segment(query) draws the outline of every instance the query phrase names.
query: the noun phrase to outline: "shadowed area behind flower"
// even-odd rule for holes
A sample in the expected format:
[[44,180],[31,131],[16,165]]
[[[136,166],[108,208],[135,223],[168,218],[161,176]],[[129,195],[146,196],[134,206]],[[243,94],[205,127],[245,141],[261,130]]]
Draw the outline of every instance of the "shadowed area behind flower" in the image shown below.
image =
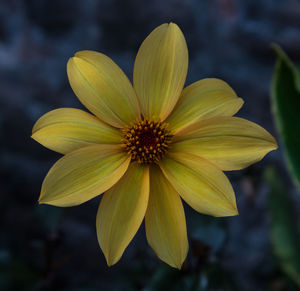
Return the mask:
[[95,216],[99,199],[93,200],[79,207],[62,209],[44,205],[38,206],[37,201],[43,176],[60,155],[43,148],[29,138],[33,123],[43,114],[58,107],[71,107],[82,108],[68,85],[65,65],[69,57],[79,50],[90,49],[101,51],[112,58],[131,77],[133,61],[139,45],[153,28],[164,22],[173,21],[180,26],[186,37],[190,56],[189,73],[186,85],[205,77],[218,77],[229,83],[246,103],[238,115],[258,123],[276,136],[270,111],[269,94],[270,80],[276,58],[270,47],[271,42],[279,43],[296,64],[300,62],[299,19],[299,4],[295,1],[254,3],[249,0],[237,5],[235,1],[154,1],[150,2],[142,1],[88,1],[84,7],[80,1],[47,1],[30,0],[17,2],[3,1],[0,5],[0,76],[1,88],[0,97],[1,173],[0,236],[0,290],[148,290],[268,290],[298,290],[292,280],[286,275],[273,255],[269,226],[270,214],[268,200],[268,187],[263,175],[266,166],[275,164],[286,184],[285,191],[290,193],[297,219],[299,215],[299,195],[288,178],[280,151],[268,155],[265,160],[243,171],[228,173],[236,193],[240,216],[222,219],[203,216],[185,207],[190,249],[187,262],[181,271],[172,270],[156,259],[151,249],[147,247],[143,226],[134,239],[118,265],[108,269],[104,257],[99,249],[95,232]]

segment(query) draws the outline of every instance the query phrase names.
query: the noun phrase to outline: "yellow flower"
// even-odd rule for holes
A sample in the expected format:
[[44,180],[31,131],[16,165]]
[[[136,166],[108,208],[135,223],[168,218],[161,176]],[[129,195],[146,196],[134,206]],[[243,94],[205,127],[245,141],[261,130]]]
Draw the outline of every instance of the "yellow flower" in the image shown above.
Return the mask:
[[93,115],[78,109],[64,108],[51,111],[40,118],[33,127],[33,138],[46,147],[64,155],[49,171],[42,186],[39,202],[59,206],[74,206],[85,202],[104,192],[97,215],[96,222],[98,240],[108,265],[113,265],[119,260],[145,218],[147,240],[159,258],[173,267],[180,268],[188,253],[188,243],[184,210],[180,197],[194,209],[201,213],[218,217],[238,215],[234,191],[223,171],[238,170],[260,160],[269,152],[277,148],[276,140],[259,125],[238,117],[232,117],[241,107],[243,102],[228,84],[218,79],[210,78],[201,80],[190,85],[183,89],[186,78],[188,65],[188,52],[184,36],[176,23],[159,25],[142,43],[135,60],[133,79],[133,86],[120,68],[108,57],[100,53],[92,51],[80,51],[68,61],[67,70],[71,87],[81,102]]

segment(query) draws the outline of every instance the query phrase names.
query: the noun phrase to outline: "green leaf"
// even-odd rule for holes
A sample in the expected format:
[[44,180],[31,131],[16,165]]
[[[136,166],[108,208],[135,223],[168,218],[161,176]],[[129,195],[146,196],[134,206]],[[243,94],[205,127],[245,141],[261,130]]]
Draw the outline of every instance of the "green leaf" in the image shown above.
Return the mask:
[[283,184],[277,171],[273,168],[268,168],[265,174],[265,177],[270,187],[269,200],[268,200],[271,219],[270,227],[271,233],[271,240],[275,256],[276,256],[283,271],[300,287],[300,246],[297,234],[297,230],[296,221],[293,215],[293,210],[289,195],[284,184]]
[[281,139],[283,144],[288,167],[297,186],[300,187],[300,116],[299,112],[300,106],[300,73],[280,47],[276,45],[273,45],[278,57],[272,82],[271,99],[272,99],[273,111]]

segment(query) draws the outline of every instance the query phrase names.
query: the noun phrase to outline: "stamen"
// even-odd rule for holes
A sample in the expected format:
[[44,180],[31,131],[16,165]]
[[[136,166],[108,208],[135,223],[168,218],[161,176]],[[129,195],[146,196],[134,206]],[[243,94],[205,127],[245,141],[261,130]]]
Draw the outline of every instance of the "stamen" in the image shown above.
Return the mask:
[[173,135],[171,135],[169,130],[167,130],[167,124],[159,121],[148,120],[148,119],[141,115],[141,119],[136,121],[135,123],[131,123],[129,127],[123,128],[122,132],[124,137],[123,142],[127,151],[131,156],[132,160],[147,164],[152,163],[156,163],[164,156],[167,151]]

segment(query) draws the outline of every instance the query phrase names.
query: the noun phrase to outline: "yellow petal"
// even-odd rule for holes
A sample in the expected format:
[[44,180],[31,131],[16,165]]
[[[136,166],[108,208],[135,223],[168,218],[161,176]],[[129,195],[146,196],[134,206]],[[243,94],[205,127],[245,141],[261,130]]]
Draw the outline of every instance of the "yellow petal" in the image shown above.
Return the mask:
[[168,24],[164,24],[158,27],[145,39],[140,48],[136,57],[133,76],[134,86],[140,101],[141,109],[144,116],[151,118],[159,118],[163,120],[167,117],[174,107],[179,97],[185,82],[188,65],[188,52],[185,39],[179,27],[173,23]]
[[163,175],[158,166],[151,166],[150,171],[150,193],[148,206],[145,218],[146,233],[148,242],[159,258],[171,266],[180,269],[187,255],[188,249],[188,245],[185,216],[184,211],[180,197]]
[[209,160],[221,169],[227,171],[241,169],[261,160],[267,153],[277,148],[277,144],[275,140],[265,129],[254,123],[241,118],[233,117],[217,117],[195,123],[184,131],[182,135],[175,138],[176,143],[172,144],[171,152],[187,152],[205,158]]
[[49,112],[42,116],[34,125],[33,130],[32,138],[46,147],[60,153],[65,154],[79,148],[97,143],[104,144],[116,144],[121,143],[122,136],[120,131],[102,122],[94,116],[88,113],[78,109],[68,108],[61,108]]
[[138,102],[133,88],[128,79],[121,69],[108,57],[100,53],[92,51],[80,51],[73,57],[68,60],[67,69],[70,84],[74,92],[82,103],[93,113],[102,120],[116,127],[122,127],[139,116]]
[[110,266],[116,263],[121,257],[124,251],[136,233],[143,220],[147,208],[149,193],[149,167],[133,162],[129,167],[124,176],[109,190],[104,194],[99,207],[97,215],[96,223],[98,240],[101,248],[104,253],[108,265]]
[[187,203],[198,212],[218,217],[225,216],[232,216],[238,214],[234,192],[229,181],[222,171],[217,168],[204,159],[188,154],[175,153],[177,154],[169,154],[169,156],[162,159],[159,164],[164,174],[174,188]]
[[55,163],[48,173],[43,182],[39,202],[59,206],[72,206],[80,204],[89,200],[109,189],[123,176],[129,165],[130,159],[126,153],[121,150],[120,146],[114,145],[92,145],[74,151],[66,155]]
[[193,123],[197,121],[218,116],[232,116],[240,109],[243,104],[243,100],[237,97],[236,93],[233,90],[227,83],[219,79],[211,78],[206,78],[192,84],[184,89],[174,110],[167,120],[169,124],[169,129],[175,133],[183,129]]

